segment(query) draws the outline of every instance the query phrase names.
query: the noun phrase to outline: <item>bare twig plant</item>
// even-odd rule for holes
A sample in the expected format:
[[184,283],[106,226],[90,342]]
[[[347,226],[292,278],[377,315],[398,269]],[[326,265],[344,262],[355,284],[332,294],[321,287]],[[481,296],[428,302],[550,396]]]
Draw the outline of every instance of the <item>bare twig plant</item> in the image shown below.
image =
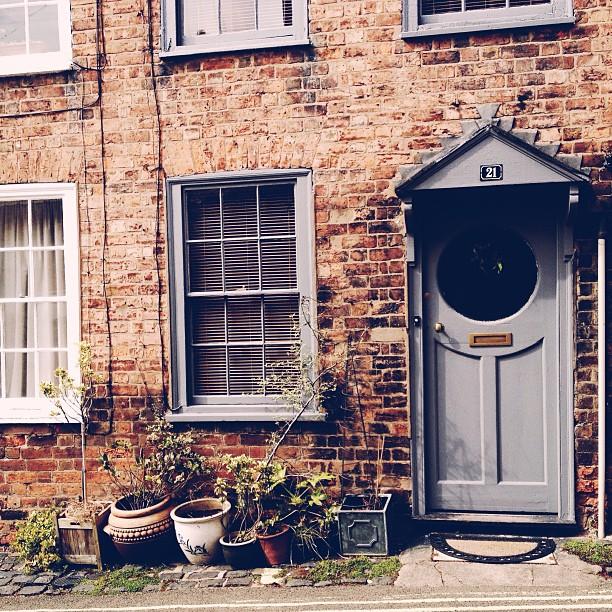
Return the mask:
[[62,416],[67,423],[78,422],[80,426],[81,448],[81,490],[83,506],[87,506],[86,466],[85,452],[86,439],[95,390],[95,385],[102,382],[101,376],[95,374],[92,365],[92,359],[91,346],[85,342],[81,342],[79,346],[79,355],[78,362],[80,375],[78,380],[74,378],[63,368],[56,369],[54,373],[56,381],[45,381],[40,383],[40,388],[43,396],[53,402],[52,416]]
[[[287,360],[276,364],[261,383],[262,392],[268,395],[277,395],[280,402],[288,408],[293,417],[281,425],[271,438],[270,447],[265,459],[266,465],[273,461],[278,450],[296,424],[308,409],[319,409],[332,396],[343,405],[346,413],[351,412],[347,407],[351,383],[355,392],[353,413],[357,418],[363,439],[366,452],[365,474],[369,482],[369,487],[364,496],[366,506],[374,508],[380,503],[379,496],[383,476],[382,470],[385,439],[380,440],[374,459],[367,428],[356,361],[356,357],[365,332],[350,334],[340,340],[332,339],[317,329],[312,320],[310,300],[303,298],[301,304],[301,323],[295,319],[292,334],[294,340]],[[315,351],[306,351],[301,340],[302,328],[313,337]]]

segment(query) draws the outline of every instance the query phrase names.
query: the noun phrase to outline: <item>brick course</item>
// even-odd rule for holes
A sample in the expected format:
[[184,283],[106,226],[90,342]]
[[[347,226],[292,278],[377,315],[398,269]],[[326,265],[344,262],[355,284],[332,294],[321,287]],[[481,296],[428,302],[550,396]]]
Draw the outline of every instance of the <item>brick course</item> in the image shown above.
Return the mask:
[[[350,333],[364,334],[358,361],[368,428],[375,446],[378,436],[385,435],[384,486],[408,497],[411,486],[405,321],[406,305],[402,222],[392,183],[400,165],[419,163],[426,152],[441,150],[441,138],[461,134],[461,120],[477,118],[476,104],[501,102],[498,117],[514,116],[516,128],[537,129],[539,142],[561,143],[561,153],[583,153],[597,196],[590,209],[607,211],[612,201],[612,172],[603,168],[603,153],[612,149],[612,10],[605,1],[575,0],[576,25],[447,36],[404,41],[399,38],[401,2],[366,0],[342,2],[310,1],[311,47],[216,54],[159,62],[155,49],[155,76],[159,106],[163,171],[168,176],[246,169],[313,168],[320,327],[335,339]],[[104,373],[112,355],[114,411],[109,431],[109,404],[102,397],[88,451],[91,489],[108,496],[106,481],[95,469],[98,449],[115,437],[142,439],[146,395],[162,392],[159,321],[168,347],[168,302],[164,240],[156,241],[157,215],[165,232],[165,205],[157,211],[157,117],[149,63],[147,3],[134,0],[115,0],[102,3],[106,62],[102,74],[103,146],[95,71],[76,70],[59,74],[0,78],[0,115],[93,106],[60,114],[14,118],[0,117],[0,183],[65,181],[78,183],[81,224],[83,337],[93,345],[96,369]],[[0,510],[22,509],[72,498],[79,492],[78,438],[72,426],[0,426]],[[580,525],[591,528],[596,499],[596,232],[587,222],[576,243],[577,356],[575,393],[577,484]],[[342,426],[335,423],[304,425],[284,446],[281,454],[339,473],[343,466],[349,488],[365,483],[363,441],[348,419]],[[205,426],[201,426],[201,451],[241,449],[260,457],[270,426],[255,425]],[[74,59],[83,66],[95,66],[95,3],[91,0],[72,0]],[[159,39],[159,3],[153,2],[154,41]],[[158,311],[158,262],[161,270],[161,315]],[[0,540],[6,537],[7,523],[0,520]]]

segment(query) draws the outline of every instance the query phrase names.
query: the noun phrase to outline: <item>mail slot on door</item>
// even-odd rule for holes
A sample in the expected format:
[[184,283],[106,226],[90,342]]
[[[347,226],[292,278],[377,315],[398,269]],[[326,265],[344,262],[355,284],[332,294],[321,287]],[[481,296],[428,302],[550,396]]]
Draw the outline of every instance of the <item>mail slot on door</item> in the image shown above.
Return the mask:
[[471,333],[468,338],[470,347],[489,347],[512,346],[513,338],[512,333]]

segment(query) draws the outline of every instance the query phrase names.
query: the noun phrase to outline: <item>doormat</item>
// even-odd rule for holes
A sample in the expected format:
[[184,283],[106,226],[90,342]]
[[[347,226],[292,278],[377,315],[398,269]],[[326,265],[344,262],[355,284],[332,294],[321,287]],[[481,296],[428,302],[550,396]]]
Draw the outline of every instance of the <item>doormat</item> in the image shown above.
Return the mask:
[[469,562],[497,564],[510,564],[530,562],[546,557],[554,552],[556,548],[555,542],[549,538],[535,538],[525,537],[432,533],[429,537],[432,547],[442,554],[457,560]]

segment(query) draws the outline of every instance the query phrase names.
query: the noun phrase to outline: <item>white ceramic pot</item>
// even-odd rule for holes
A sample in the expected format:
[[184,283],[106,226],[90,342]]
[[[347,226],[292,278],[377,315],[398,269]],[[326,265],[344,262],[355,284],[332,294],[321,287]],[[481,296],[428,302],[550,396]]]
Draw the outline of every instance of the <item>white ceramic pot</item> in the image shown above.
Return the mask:
[[219,539],[226,534],[226,516],[232,506],[229,502],[214,498],[203,498],[181,504],[172,510],[171,515],[174,522],[176,535],[180,548],[191,563],[199,565],[209,564],[213,561],[219,550]]

